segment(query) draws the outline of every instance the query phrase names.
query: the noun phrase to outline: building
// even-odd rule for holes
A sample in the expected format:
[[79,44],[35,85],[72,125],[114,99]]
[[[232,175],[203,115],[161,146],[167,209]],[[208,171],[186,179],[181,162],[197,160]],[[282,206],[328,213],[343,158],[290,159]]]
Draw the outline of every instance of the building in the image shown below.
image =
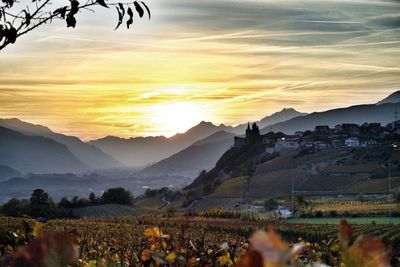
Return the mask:
[[326,125],[318,125],[320,126],[316,126],[315,129],[315,133],[318,134],[324,135],[325,134],[329,134],[330,132],[330,127]]
[[261,143],[266,142],[263,137],[263,136],[260,135],[260,131],[259,128],[256,123],[253,123],[251,127],[250,128],[250,123],[249,123],[246,130],[246,135],[244,138],[240,137],[235,137],[234,140],[234,146],[236,147],[240,147],[257,143]]
[[280,140],[279,138],[275,144],[275,152],[282,154],[288,153],[299,148],[300,147],[298,139],[290,138],[281,138]]
[[378,144],[377,140],[371,138],[365,141],[361,142],[361,146],[364,147],[373,147],[378,145]]
[[332,146],[328,143],[323,141],[306,141],[302,143],[302,145],[303,147],[309,150],[316,150],[320,151],[328,149],[328,148]]
[[341,132],[348,135],[358,135],[360,133],[360,129],[359,125],[350,123],[345,123],[341,125]]
[[271,154],[271,155],[275,153],[275,146],[267,146],[265,151],[267,154]]
[[358,147],[360,146],[360,142],[358,138],[354,137],[349,137],[351,138],[347,138],[345,141],[345,146],[348,147]]
[[294,133],[296,134],[295,135],[300,138],[304,136],[304,132],[302,131],[298,131]]
[[286,218],[292,217],[292,212],[286,207],[282,206],[278,206],[278,208],[274,211],[277,213],[281,215],[281,217]]

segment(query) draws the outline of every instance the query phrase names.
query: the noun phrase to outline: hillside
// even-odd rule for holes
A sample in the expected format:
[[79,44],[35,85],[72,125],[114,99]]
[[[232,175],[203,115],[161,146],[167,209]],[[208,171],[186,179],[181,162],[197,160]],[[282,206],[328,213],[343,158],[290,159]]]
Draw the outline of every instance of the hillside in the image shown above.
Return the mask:
[[287,121],[271,125],[260,130],[262,133],[266,133],[270,131],[278,132],[280,131],[286,134],[292,134],[297,131],[314,130],[315,126],[320,125],[326,125],[333,127],[338,124],[347,123],[352,123],[361,124],[367,122],[379,122],[384,125],[385,125],[393,121],[393,114],[396,109],[400,111],[400,103],[392,104],[394,103],[386,103],[388,104],[374,105],[361,105],[344,108],[330,110],[323,112],[316,112],[303,116],[294,118]]
[[[192,210],[202,210],[215,207],[233,208],[241,197],[246,203],[250,203],[268,198],[288,198],[292,193],[303,196],[323,196],[327,197],[369,195],[383,195],[387,190],[388,163],[391,163],[392,184],[393,188],[400,188],[400,151],[395,143],[399,141],[400,131],[400,125],[392,123],[382,125],[363,123],[360,125],[352,125],[353,129],[350,133],[345,125],[323,132],[319,130],[307,132],[302,135],[290,136],[279,133],[269,133],[264,136],[260,134],[256,124],[247,130],[245,138],[235,140],[235,146],[228,150],[218,161],[215,167],[207,172],[203,172],[189,185],[182,191],[187,195],[182,207]],[[349,138],[356,141],[358,143],[348,143]],[[382,104],[386,106],[393,104]]]
[[109,155],[105,153],[101,150],[95,146],[85,143],[78,138],[73,136],[69,136],[53,132],[53,131],[46,127],[41,125],[37,125],[25,122],[18,119],[0,119],[0,126],[16,131],[29,136],[41,136],[46,137],[52,139],[57,142],[64,145],[81,161],[89,167],[93,169],[103,169],[108,168],[121,167],[122,164]]
[[389,103],[399,103],[400,101],[400,91],[396,91],[398,92],[395,92],[390,95],[377,103],[377,105],[379,105]]
[[199,174],[203,170],[210,170],[221,156],[233,145],[233,134],[222,131],[214,134],[204,139],[197,142],[185,149],[143,170],[144,173],[155,174],[179,174],[193,177]]
[[10,167],[2,165],[0,165],[0,181],[9,179],[10,178],[16,177],[21,175],[22,174],[18,171]]
[[[220,207],[231,209],[239,202],[241,197],[247,202],[251,202],[255,200],[263,200],[269,198],[285,198],[290,197],[292,188],[292,178],[294,187],[295,195],[308,196],[325,196],[348,195],[356,196],[360,194],[386,194],[387,188],[387,171],[379,164],[379,160],[370,160],[358,159],[358,152],[351,149],[332,149],[300,156],[297,151],[271,159],[257,165],[254,175],[244,176],[218,178],[221,182],[210,192],[206,193],[203,187],[211,182],[199,176],[194,186],[187,187],[197,192],[194,198],[190,195],[192,205],[187,206],[192,210],[203,210],[211,208]],[[400,187],[400,171],[392,171],[392,185],[394,189]],[[400,152],[395,152],[394,158],[400,157]]]
[[69,151],[67,147],[51,139],[37,136],[28,136],[12,130],[0,126],[0,165],[5,165],[21,172],[27,173],[31,172],[38,173],[53,173],[76,172],[87,170],[89,167],[79,160]]

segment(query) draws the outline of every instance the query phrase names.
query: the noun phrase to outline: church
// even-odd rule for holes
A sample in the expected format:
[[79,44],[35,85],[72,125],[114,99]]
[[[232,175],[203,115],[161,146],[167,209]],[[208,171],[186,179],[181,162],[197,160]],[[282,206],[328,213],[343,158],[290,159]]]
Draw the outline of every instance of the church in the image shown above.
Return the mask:
[[246,130],[246,135],[244,138],[240,137],[235,137],[234,142],[234,146],[236,147],[240,147],[257,143],[262,143],[263,139],[263,136],[261,136],[259,128],[256,123],[253,123],[251,127],[250,128],[250,123],[249,123]]

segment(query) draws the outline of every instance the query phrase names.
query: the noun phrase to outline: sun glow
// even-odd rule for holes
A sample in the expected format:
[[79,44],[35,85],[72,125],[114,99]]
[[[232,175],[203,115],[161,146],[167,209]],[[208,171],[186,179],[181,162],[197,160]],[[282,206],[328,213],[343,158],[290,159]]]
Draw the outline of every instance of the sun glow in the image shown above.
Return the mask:
[[153,107],[152,122],[160,128],[160,132],[164,133],[165,137],[170,137],[177,133],[182,133],[186,131],[198,123],[202,120],[202,111],[198,104],[194,103],[184,102],[176,102],[178,103],[166,104]]

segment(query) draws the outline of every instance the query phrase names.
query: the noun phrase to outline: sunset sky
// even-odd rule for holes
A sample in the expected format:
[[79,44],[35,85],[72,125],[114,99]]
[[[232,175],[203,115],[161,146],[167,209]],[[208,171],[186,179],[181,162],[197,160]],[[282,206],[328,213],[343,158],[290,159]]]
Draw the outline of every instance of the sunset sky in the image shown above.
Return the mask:
[[78,136],[85,140],[111,135],[125,137],[149,135],[171,135],[185,130],[203,120],[232,125],[258,119],[289,106],[303,112],[319,111],[356,104],[373,103],[400,88],[400,1],[370,0],[325,0],[321,1],[269,0],[146,0],[153,13],[152,21],[136,19],[133,30],[121,29],[113,32],[117,18],[115,10],[96,9],[96,15],[88,11],[78,17],[77,29],[67,29],[64,22],[58,22],[45,26],[18,40],[16,44],[0,51],[0,118],[16,117],[23,120],[48,126],[55,131]]

